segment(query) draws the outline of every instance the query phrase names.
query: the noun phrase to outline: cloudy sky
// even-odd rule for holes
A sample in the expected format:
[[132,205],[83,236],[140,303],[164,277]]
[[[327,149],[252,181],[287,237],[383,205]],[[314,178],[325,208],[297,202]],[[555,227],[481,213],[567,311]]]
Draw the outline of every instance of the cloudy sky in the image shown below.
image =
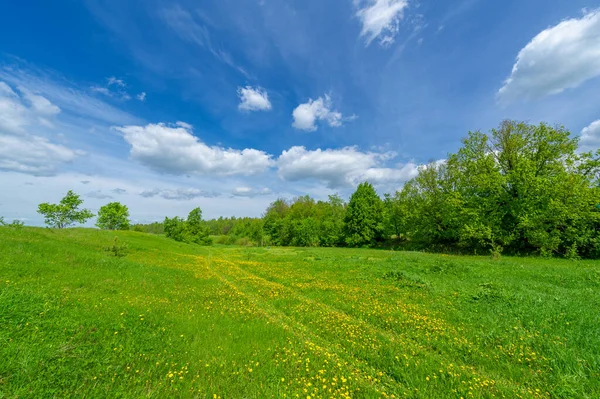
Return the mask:
[[582,150],[600,147],[600,0],[487,0],[217,0],[95,0],[58,2],[23,0],[5,3],[0,14],[0,216],[23,219],[29,224],[41,224],[37,203],[58,201],[70,188],[84,197],[85,205],[93,210],[112,200],[128,204],[134,220],[148,222],[186,213],[200,205],[206,216],[258,216],[273,199],[308,194],[320,199],[336,192],[347,197],[356,183],[368,179],[381,193],[392,191],[414,176],[420,164],[444,158],[456,149],[469,130],[489,130],[506,118],[562,124],[581,139]]

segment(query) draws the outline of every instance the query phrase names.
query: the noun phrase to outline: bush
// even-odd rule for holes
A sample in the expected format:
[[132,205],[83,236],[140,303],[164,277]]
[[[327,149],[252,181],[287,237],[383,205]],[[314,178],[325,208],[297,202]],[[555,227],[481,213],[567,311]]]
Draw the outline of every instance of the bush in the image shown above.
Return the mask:
[[111,246],[107,248],[105,248],[105,251],[109,253],[111,255],[117,257],[123,257],[127,255],[128,247],[125,243],[121,243],[118,238],[119,237],[115,237]]
[[21,221],[17,219],[13,220],[14,221],[10,223],[6,223],[4,217],[0,217],[0,226],[3,226],[15,228],[21,228],[24,226],[24,222]]

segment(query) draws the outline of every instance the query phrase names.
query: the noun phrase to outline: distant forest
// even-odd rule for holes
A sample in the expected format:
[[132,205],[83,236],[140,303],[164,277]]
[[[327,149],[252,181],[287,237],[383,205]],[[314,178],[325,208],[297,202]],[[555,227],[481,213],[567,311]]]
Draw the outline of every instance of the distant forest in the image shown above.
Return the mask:
[[[270,204],[262,218],[220,218],[202,222],[216,243],[265,246],[379,247],[498,255],[502,253],[520,255],[560,256],[571,258],[600,258],[600,152],[578,153],[578,137],[573,137],[562,127],[553,127],[546,124],[533,125],[522,122],[506,121],[486,134],[473,131],[464,139],[458,153],[448,155],[447,160],[422,166],[417,176],[405,184],[400,191],[380,197],[369,182],[361,183],[347,202],[335,194],[326,201],[318,201],[306,195],[291,200],[279,199]],[[165,233],[165,222],[147,225],[133,225],[134,230],[160,234]]]

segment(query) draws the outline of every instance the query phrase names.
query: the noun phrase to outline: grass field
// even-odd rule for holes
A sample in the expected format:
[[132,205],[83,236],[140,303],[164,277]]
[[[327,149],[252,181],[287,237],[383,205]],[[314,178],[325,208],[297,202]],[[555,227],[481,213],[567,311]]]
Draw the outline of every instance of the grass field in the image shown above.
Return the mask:
[[[600,398],[600,262],[512,258],[461,257],[405,252],[350,249],[203,247],[182,244],[160,237],[131,232],[114,233],[82,229],[62,230],[0,228],[0,398],[88,397],[311,398],[329,397],[490,398]],[[116,235],[129,246],[128,255],[119,259],[104,252]]]

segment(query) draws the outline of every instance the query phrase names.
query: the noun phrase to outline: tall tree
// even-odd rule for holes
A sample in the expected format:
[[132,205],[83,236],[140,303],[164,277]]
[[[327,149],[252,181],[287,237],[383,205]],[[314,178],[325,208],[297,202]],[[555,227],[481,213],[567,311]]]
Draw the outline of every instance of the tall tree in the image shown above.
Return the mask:
[[98,218],[96,224],[97,227],[108,230],[128,230],[130,225],[129,216],[130,216],[128,207],[118,202],[112,202],[101,207],[98,212]]
[[383,239],[384,226],[383,221],[383,205],[381,199],[377,194],[371,183],[366,182],[360,184],[355,192],[351,196],[347,209],[345,217],[345,240],[347,245],[352,246],[372,246]]
[[45,222],[48,226],[62,229],[73,225],[77,223],[83,224],[89,219],[95,216],[89,209],[79,209],[83,202],[80,197],[80,196],[69,190],[65,197],[64,196],[58,204],[41,203],[38,207],[38,213],[42,214],[45,218]]
[[202,211],[200,207],[197,207],[190,212],[186,221],[185,229],[186,231],[187,241],[203,245],[208,245],[212,243],[210,236],[210,230],[208,226],[203,222],[202,217]]

